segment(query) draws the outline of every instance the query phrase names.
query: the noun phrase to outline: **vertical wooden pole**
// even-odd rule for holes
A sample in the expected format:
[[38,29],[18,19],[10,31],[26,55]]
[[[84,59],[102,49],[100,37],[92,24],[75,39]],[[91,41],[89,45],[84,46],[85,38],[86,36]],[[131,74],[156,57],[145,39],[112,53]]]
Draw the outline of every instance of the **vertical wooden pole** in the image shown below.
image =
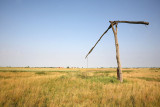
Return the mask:
[[111,24],[114,35],[115,40],[116,52],[117,66],[118,64],[117,73],[117,78],[121,81],[119,82],[123,82],[122,71],[120,60],[119,47],[117,35],[117,22],[116,25],[116,32],[114,28],[113,22],[110,22]]
[[[120,76],[119,67],[117,67],[117,79],[120,80]],[[117,36],[118,29],[117,28],[117,22],[116,24],[116,32],[115,32]],[[117,48],[116,50],[116,60],[117,58]],[[118,43],[118,37],[117,39],[117,43]],[[119,49],[119,44],[118,46],[118,51]],[[117,61],[117,66],[118,64],[118,59]],[[114,42],[116,43],[116,41]],[[115,45],[116,45],[116,44],[115,44]]]

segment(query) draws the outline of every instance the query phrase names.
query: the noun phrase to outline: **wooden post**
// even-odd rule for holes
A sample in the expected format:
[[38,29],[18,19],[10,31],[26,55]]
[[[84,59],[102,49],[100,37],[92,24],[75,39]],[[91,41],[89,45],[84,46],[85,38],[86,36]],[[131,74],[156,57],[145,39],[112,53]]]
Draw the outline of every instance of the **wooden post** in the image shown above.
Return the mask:
[[115,40],[116,52],[117,66],[118,64],[117,73],[117,79],[121,81],[119,82],[123,82],[122,70],[120,61],[119,48],[118,40],[117,35],[117,23],[115,23],[116,25],[116,31],[115,31],[113,22],[110,21],[114,35]]

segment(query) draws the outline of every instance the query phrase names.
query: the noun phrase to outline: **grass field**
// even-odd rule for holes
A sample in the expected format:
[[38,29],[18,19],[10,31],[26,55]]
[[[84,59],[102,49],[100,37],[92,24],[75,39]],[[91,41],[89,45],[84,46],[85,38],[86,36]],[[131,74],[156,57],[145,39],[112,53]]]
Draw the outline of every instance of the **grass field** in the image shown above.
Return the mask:
[[68,68],[70,69],[56,68],[6,68],[0,67],[0,107],[2,106],[13,107],[17,106],[24,107],[22,106],[29,107],[39,107],[37,106],[43,107],[47,106],[56,107],[61,106],[92,107],[102,106],[109,107],[118,107],[116,106],[123,107],[160,107],[160,68],[129,68],[123,69],[124,82],[120,83],[116,78],[116,69],[112,68],[87,69],[77,69],[79,68],[74,69]]

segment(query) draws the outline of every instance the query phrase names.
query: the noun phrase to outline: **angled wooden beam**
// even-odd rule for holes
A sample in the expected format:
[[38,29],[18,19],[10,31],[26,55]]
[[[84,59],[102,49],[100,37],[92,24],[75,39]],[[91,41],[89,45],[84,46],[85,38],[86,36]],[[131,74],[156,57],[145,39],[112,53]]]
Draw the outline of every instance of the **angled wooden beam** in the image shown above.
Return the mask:
[[107,32],[111,27],[111,25],[110,25],[107,30],[103,33],[96,43],[91,49],[88,53],[85,58],[85,60],[88,56],[93,50],[98,43],[104,35],[106,32],[107,34]]

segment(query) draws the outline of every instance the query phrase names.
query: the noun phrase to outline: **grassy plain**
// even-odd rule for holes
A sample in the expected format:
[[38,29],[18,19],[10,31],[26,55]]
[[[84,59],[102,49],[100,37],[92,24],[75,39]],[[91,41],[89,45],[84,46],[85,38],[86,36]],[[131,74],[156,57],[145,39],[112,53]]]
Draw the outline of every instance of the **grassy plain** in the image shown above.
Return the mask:
[[43,107],[47,106],[56,107],[66,106],[89,107],[95,107],[99,106],[110,107],[160,107],[160,68],[127,68],[123,70],[124,83],[119,83],[116,78],[116,69],[112,68],[87,69],[79,69],[78,68],[74,69],[68,68],[70,69],[60,68],[6,68],[0,67],[0,106],[19,107],[17,106],[24,107],[22,106],[29,107]]

